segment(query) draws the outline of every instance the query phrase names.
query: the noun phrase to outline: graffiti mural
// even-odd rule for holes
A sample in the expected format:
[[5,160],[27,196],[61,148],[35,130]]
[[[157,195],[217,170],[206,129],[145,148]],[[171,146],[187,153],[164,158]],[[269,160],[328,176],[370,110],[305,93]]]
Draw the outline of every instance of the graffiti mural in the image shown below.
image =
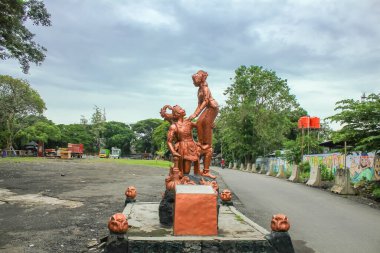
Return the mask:
[[[375,176],[375,153],[364,153],[359,153],[347,155],[346,160],[346,166],[350,171],[351,181],[355,183],[361,180],[380,180],[380,173]],[[333,153],[331,154],[323,154],[307,155],[303,156],[303,161],[309,162],[311,166],[318,166],[324,164],[330,170],[335,174],[336,170],[344,167],[344,155],[339,153]]]

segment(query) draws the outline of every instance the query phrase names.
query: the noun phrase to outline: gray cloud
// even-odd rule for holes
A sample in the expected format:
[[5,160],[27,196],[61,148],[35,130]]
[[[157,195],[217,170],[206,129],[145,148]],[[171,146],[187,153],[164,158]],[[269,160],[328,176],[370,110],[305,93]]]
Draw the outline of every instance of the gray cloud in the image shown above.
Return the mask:
[[325,117],[334,113],[334,102],[346,98],[359,98],[362,92],[379,92],[380,66],[380,29],[380,4],[376,1],[236,1],[137,1],[45,0],[47,7],[52,16],[53,27],[30,27],[36,34],[36,40],[48,49],[46,61],[39,67],[32,66],[29,76],[22,74],[17,64],[12,61],[0,62],[1,73],[28,79],[34,88],[40,92],[48,107],[46,115],[57,123],[79,122],[80,115],[91,116],[94,104],[106,108],[108,119],[130,123],[150,117],[159,117],[158,111],[165,104],[181,104],[190,115],[196,106],[196,89],[192,86],[191,75],[201,68],[209,72],[209,83],[214,96],[223,105],[225,98],[222,93],[228,86],[236,68],[241,65],[260,65],[276,71],[281,78],[287,79],[292,92],[296,95],[301,105],[312,115]]

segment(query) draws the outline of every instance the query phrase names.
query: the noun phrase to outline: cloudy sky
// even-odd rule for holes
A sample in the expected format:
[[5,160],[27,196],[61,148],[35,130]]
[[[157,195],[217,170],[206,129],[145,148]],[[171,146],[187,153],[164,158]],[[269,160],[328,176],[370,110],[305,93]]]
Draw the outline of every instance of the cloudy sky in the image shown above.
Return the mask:
[[82,114],[89,119],[95,105],[106,109],[107,119],[131,123],[148,118],[159,118],[159,109],[166,104],[178,104],[185,108],[189,116],[196,108],[196,89],[192,84],[191,75],[199,69],[205,69],[209,74],[208,82],[215,99],[223,105],[226,98],[222,93],[229,85],[235,69],[241,65],[258,65],[275,71],[280,78],[287,79],[291,91],[311,116],[327,117],[333,114],[335,101],[347,98],[359,99],[363,92],[380,92],[380,0],[327,1],[307,0],[273,1],[169,0],[165,1],[89,0],[44,0],[46,6],[51,15],[52,27],[30,27],[36,35],[36,41],[48,49],[46,59],[41,66],[32,66],[28,75],[23,74],[17,62],[10,60],[0,62],[0,73],[29,80],[30,84],[40,93],[47,106],[46,116],[56,123],[78,123]]

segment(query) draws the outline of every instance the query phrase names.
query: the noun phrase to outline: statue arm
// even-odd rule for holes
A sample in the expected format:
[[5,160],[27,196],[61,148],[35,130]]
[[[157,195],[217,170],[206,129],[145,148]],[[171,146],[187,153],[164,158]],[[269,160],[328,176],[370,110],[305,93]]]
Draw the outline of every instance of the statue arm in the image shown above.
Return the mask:
[[189,120],[191,120],[195,118],[206,108],[209,103],[210,99],[210,91],[207,85],[202,87],[203,95],[204,97],[202,101],[199,101],[198,106],[195,111],[189,118]]
[[170,126],[167,136],[167,144],[173,156],[181,157],[180,156],[180,155],[175,149],[173,143],[175,136],[176,131],[176,127],[174,124]]

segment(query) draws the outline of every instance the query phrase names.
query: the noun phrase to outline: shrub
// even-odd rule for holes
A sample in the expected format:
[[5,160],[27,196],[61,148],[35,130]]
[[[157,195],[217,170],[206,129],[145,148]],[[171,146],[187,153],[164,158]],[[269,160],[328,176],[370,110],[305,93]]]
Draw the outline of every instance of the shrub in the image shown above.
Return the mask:
[[330,181],[334,180],[334,176],[332,170],[328,168],[327,167],[326,165],[322,164],[320,165],[321,171],[321,175],[322,181]]
[[372,196],[377,199],[380,199],[380,188],[375,188],[372,192]]

